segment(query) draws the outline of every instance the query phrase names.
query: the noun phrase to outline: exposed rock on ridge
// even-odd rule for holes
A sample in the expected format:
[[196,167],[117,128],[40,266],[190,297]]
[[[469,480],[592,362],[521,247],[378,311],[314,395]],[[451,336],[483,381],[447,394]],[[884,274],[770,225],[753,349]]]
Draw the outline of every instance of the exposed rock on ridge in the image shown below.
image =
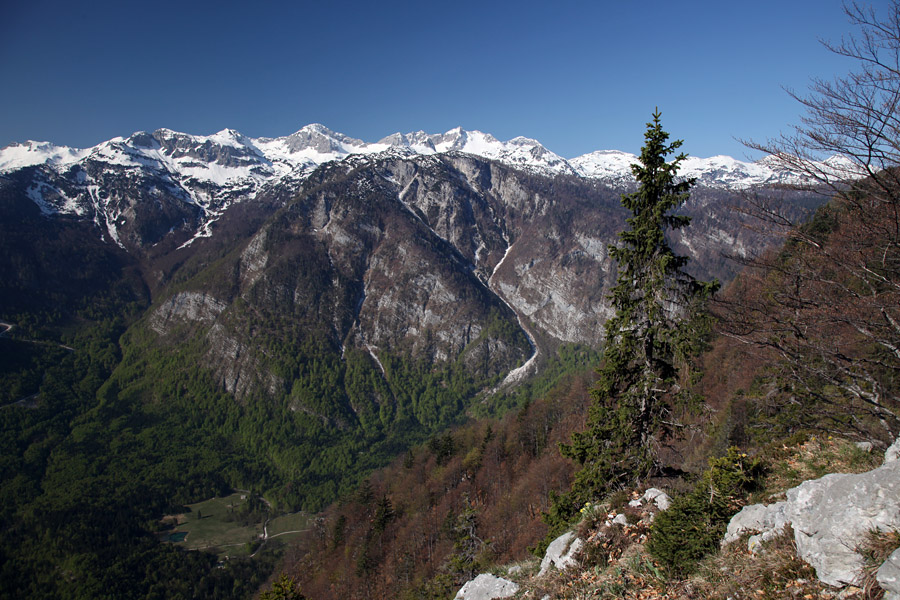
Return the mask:
[[792,525],[798,555],[816,569],[818,578],[829,585],[840,586],[860,583],[864,564],[863,558],[857,551],[869,531],[887,531],[900,529],[900,463],[889,451],[884,465],[869,472],[857,474],[830,474],[816,480],[807,481],[787,491],[787,500],[766,506],[753,505],[743,508],[729,523],[724,543],[735,542],[743,533],[756,531],[760,533],[750,539],[751,550],[758,542],[774,536],[788,524]]
[[519,587],[516,583],[490,574],[482,574],[467,583],[456,593],[455,600],[489,600],[505,598],[515,595],[518,591]]

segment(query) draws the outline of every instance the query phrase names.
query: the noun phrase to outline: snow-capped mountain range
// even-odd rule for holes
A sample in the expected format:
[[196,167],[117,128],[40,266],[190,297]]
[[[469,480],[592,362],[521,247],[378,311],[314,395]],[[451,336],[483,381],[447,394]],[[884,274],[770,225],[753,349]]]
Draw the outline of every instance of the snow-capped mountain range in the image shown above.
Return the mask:
[[[422,131],[404,134],[396,133],[371,144],[333,131],[319,124],[311,124],[288,136],[276,138],[249,138],[230,128],[208,136],[191,135],[160,128],[152,133],[138,132],[127,138],[115,138],[88,149],[79,149],[32,141],[0,148],[0,173],[38,165],[45,165],[60,172],[89,159],[102,161],[115,165],[164,169],[181,179],[223,186],[249,180],[261,182],[293,172],[310,170],[328,161],[341,160],[351,155],[399,152],[424,155],[451,152],[467,153],[498,161],[508,165],[547,175],[567,174],[613,182],[631,180],[630,165],[638,160],[634,154],[612,150],[601,150],[571,159],[562,158],[533,139],[519,137],[503,142],[486,133],[456,128],[442,134],[428,134]],[[777,183],[785,180],[785,174],[772,169],[763,162],[743,162],[727,156],[716,156],[709,158],[688,158],[683,164],[680,175],[698,178],[700,185],[732,188]]]
[[[619,189],[634,183],[630,167],[638,158],[632,154],[611,150],[598,151],[571,159],[562,158],[532,139],[519,137],[503,142],[486,133],[455,128],[443,134],[397,133],[371,144],[333,131],[319,124],[311,124],[288,136],[276,138],[250,138],[230,128],[208,136],[191,135],[164,129],[115,138],[85,150],[32,141],[0,148],[0,179],[14,177],[44,214],[71,215],[92,220],[120,246],[117,223],[132,220],[136,213],[153,204],[196,224],[195,236],[210,236],[209,226],[232,204],[255,196],[264,186],[300,182],[323,163],[367,156],[415,157],[447,153],[463,153],[494,160],[512,167],[546,176],[564,175],[594,180]],[[679,175],[697,178],[699,186],[734,190],[786,182],[794,178],[791,174],[771,168],[765,161],[743,162],[726,156],[686,159]]]

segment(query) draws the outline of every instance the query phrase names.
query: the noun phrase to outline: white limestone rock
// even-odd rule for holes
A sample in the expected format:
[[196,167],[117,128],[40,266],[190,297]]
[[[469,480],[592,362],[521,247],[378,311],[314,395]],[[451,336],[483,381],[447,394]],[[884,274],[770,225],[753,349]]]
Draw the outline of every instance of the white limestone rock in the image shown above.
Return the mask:
[[782,531],[787,523],[785,516],[786,502],[779,502],[768,506],[760,504],[749,505],[733,516],[728,525],[722,544],[723,546],[737,540],[742,534],[755,531],[759,532]]
[[883,590],[885,591],[884,600],[900,600],[900,549],[894,551],[876,572],[876,579]]
[[474,579],[466,583],[456,594],[455,600],[491,600],[510,597],[517,593],[519,586],[514,582],[489,574],[480,574]]
[[574,556],[583,546],[583,541],[576,537],[575,533],[570,531],[563,534],[554,540],[548,547],[545,556],[542,560],[540,570],[537,576],[542,576],[550,569],[551,565],[556,567],[560,571],[576,564]]
[[873,443],[868,441],[862,441],[860,442],[856,442],[855,445],[856,447],[864,452],[871,453],[874,448]]
[[863,542],[867,533],[873,530],[884,531],[900,529],[900,461],[895,460],[869,472],[857,474],[830,474],[816,480],[807,481],[787,491],[787,500],[769,506],[755,505],[746,507],[733,518],[729,524],[724,543],[734,541],[745,531],[758,531],[760,535],[750,539],[755,546],[765,538],[772,537],[788,523],[792,526],[799,557],[815,568],[819,579],[833,587],[861,583],[863,558],[855,549]]
[[668,509],[671,503],[671,498],[664,492],[656,488],[648,488],[642,496],[641,501],[645,503],[653,502],[659,510],[664,511]]
[[898,437],[890,447],[886,450],[884,458],[884,464],[892,463],[900,460],[900,437]]

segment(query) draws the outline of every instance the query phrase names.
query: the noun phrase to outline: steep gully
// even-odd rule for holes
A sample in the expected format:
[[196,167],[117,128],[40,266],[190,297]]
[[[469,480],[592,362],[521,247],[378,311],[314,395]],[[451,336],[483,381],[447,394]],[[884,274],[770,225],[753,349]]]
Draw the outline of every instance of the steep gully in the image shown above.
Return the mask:
[[494,287],[493,280],[498,271],[505,261],[511,251],[514,244],[509,244],[509,240],[505,239],[508,245],[504,255],[495,267],[491,275],[487,280],[486,287],[491,291],[513,311],[517,318],[520,327],[526,335],[533,352],[527,361],[520,366],[510,371],[501,383],[489,392],[490,395],[509,385],[512,385],[519,382],[525,378],[533,367],[540,354],[540,349],[532,332],[525,323],[523,316],[520,311],[503,296],[499,289]]
[[[508,386],[513,385],[523,380],[535,366],[536,361],[540,355],[540,348],[533,333],[526,324],[527,319],[501,292],[498,286],[493,285],[493,281],[497,273],[508,257],[515,243],[511,243],[505,234],[504,239],[507,245],[504,255],[494,268],[490,276],[486,281],[480,277],[476,277],[487,289],[499,299],[516,315],[519,326],[525,334],[532,349],[533,353],[525,363],[509,372],[500,384],[488,391],[485,395],[489,396]],[[453,246],[452,242],[444,238],[410,205],[406,198],[416,179],[416,173],[398,194],[397,198],[407,211],[435,236]],[[385,180],[394,185],[399,185],[398,181],[392,177],[384,177]],[[369,351],[384,372],[384,370],[370,346]],[[470,264],[469,268],[474,270],[475,266]]]

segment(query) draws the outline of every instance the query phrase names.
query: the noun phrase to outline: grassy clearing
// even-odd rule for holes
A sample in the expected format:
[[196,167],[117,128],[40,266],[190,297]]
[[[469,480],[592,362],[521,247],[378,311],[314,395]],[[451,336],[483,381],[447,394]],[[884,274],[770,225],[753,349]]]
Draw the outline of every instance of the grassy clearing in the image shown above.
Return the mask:
[[269,539],[276,538],[284,542],[289,541],[297,536],[301,532],[311,527],[311,519],[306,513],[294,513],[285,515],[279,516],[269,521],[267,529]]
[[[204,550],[214,552],[224,557],[249,555],[255,550],[264,533],[264,521],[247,524],[242,524],[238,514],[247,506],[247,493],[238,492],[222,498],[214,498],[188,506],[190,512],[164,517],[163,522],[175,523],[174,529],[164,532],[165,537],[177,532],[188,533],[183,542],[175,542],[190,550]],[[276,536],[280,543],[289,541],[309,527],[309,517],[302,513],[293,513],[272,518],[265,527],[270,539]]]
[[762,490],[750,498],[750,503],[761,502],[768,503],[779,500],[783,500],[785,491],[807,480],[819,478],[828,473],[858,473],[867,471],[877,467],[882,463],[882,453],[878,451],[867,452],[859,448],[851,441],[844,439],[835,439],[830,436],[822,437],[812,436],[796,446],[771,448],[761,454],[771,468]]

